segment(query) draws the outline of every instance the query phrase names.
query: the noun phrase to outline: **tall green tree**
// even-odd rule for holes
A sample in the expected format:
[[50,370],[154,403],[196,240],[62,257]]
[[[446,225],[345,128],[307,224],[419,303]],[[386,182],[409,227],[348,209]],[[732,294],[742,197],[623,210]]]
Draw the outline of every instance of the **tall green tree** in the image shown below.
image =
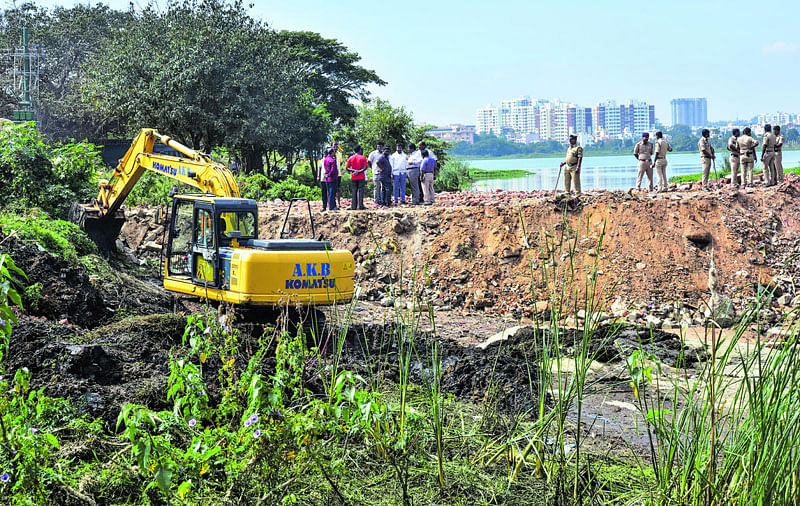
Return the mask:
[[358,65],[361,56],[349,50],[337,40],[325,38],[318,33],[307,31],[279,31],[276,36],[290,51],[301,67],[305,84],[311,89],[313,102],[317,104],[326,104],[326,109],[334,125],[351,125],[359,113],[353,100],[366,101],[369,97],[368,85],[383,85],[387,84],[373,71]]
[[421,141],[425,141],[429,148],[434,151],[439,161],[439,165],[444,165],[447,160],[447,151],[452,147],[452,143],[447,142],[430,135],[426,132],[435,127],[428,125],[415,125],[412,114],[403,107],[392,106],[388,101],[380,98],[358,105],[358,113],[353,126],[344,126],[332,135],[340,142],[349,153],[357,145],[361,145],[365,151],[373,149],[378,142],[383,142],[392,148],[398,142],[405,144],[413,143],[417,144]]

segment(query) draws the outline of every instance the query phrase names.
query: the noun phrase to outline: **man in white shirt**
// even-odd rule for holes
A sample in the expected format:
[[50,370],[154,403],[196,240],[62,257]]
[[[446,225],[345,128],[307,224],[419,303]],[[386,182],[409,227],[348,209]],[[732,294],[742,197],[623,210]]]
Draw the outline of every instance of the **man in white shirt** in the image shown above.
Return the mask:
[[404,146],[402,143],[397,143],[395,153],[391,154],[390,161],[392,168],[394,201],[395,205],[399,202],[405,205],[407,166],[408,160],[408,156],[403,152]]
[[380,170],[377,165],[377,161],[383,153],[384,147],[384,142],[379,141],[375,150],[370,153],[367,158],[369,167],[372,169],[372,176],[374,187],[374,197],[375,207],[378,207],[380,199],[380,178],[381,180]]

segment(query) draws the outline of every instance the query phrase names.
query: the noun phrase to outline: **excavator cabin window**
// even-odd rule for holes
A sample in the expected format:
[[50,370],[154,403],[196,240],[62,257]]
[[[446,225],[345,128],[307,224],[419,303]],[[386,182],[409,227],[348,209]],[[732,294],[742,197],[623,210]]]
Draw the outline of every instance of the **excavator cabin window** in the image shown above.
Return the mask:
[[213,224],[211,211],[204,209],[197,209],[197,218],[195,223],[196,229],[195,242],[197,246],[205,248],[215,248],[215,241]]
[[256,230],[256,219],[254,213],[242,211],[230,212],[224,211],[220,213],[219,225],[221,245],[227,245],[230,239],[236,238],[242,240],[255,238]]
[[194,205],[192,201],[178,200],[175,205],[173,217],[173,227],[170,233],[169,256],[168,260],[169,274],[175,276],[187,276],[191,274],[189,262],[193,235],[193,223]]

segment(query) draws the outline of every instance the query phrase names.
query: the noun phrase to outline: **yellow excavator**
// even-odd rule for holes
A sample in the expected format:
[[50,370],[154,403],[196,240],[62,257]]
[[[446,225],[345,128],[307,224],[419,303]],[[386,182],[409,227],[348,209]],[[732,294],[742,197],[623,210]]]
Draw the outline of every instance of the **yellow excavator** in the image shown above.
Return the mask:
[[[258,207],[254,200],[241,198],[238,186],[230,170],[207,155],[194,150],[152,129],[142,129],[108,181],[100,182],[98,196],[92,204],[74,204],[70,216],[104,251],[112,250],[124,221],[123,202],[141,177],[149,171],[197,188],[202,193],[174,194],[170,210],[163,222],[165,229],[162,270],[164,288],[170,291],[248,307],[313,306],[349,302],[353,295],[354,260],[351,251],[333,249],[328,241],[284,237],[283,228],[279,239],[258,239]],[[154,149],[157,141],[184,156],[157,153]],[[291,204],[283,223],[285,228],[291,209]]]

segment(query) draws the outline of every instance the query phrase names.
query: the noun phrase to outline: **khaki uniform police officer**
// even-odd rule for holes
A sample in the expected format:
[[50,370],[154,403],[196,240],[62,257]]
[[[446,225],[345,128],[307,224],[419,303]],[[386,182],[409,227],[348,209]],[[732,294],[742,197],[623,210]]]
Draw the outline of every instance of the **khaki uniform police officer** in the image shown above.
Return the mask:
[[654,166],[659,180],[658,185],[660,193],[661,192],[667,191],[668,185],[666,174],[667,161],[666,156],[667,152],[671,152],[673,147],[664,139],[662,132],[657,131],[655,135],[657,140],[656,140],[654,148],[655,154]]
[[642,140],[635,145],[633,153],[638,162],[637,189],[641,189],[641,185],[644,174],[647,174],[649,186],[649,190],[653,191],[653,166],[651,158],[653,151],[653,145],[649,141],[649,133],[646,132],[642,134]]
[[576,192],[581,194],[580,172],[583,154],[583,150],[581,146],[577,145],[577,135],[570,135],[569,140],[569,145],[567,149],[565,161],[561,162],[560,167],[567,166],[564,170],[564,180],[566,192],[570,194],[573,180]]
[[775,152],[776,138],[772,131],[772,127],[768,124],[764,126],[765,132],[762,141],[762,154],[761,159],[763,166],[764,182],[765,186],[772,186],[777,184],[777,173],[775,165]]
[[737,142],[740,153],[740,158],[742,182],[742,187],[753,186],[753,169],[756,158],[755,148],[759,143],[751,135],[751,129],[748,127],[743,130],[743,135],[737,138]]
[[710,133],[708,129],[703,129],[701,133],[701,137],[698,143],[698,148],[701,156],[702,176],[702,186],[703,190],[707,190],[709,187],[709,175],[712,162],[715,158],[714,148],[711,145],[709,139]]
[[732,134],[728,141],[727,148],[730,152],[731,180],[731,184],[738,188],[740,185],[739,178],[740,156],[740,149],[738,144],[738,140],[740,133],[739,129],[733,129]]
[[775,165],[777,176],[778,181],[784,181],[784,175],[782,163],[782,148],[785,141],[785,137],[781,134],[779,126],[773,126],[773,132],[776,137],[775,154]]

